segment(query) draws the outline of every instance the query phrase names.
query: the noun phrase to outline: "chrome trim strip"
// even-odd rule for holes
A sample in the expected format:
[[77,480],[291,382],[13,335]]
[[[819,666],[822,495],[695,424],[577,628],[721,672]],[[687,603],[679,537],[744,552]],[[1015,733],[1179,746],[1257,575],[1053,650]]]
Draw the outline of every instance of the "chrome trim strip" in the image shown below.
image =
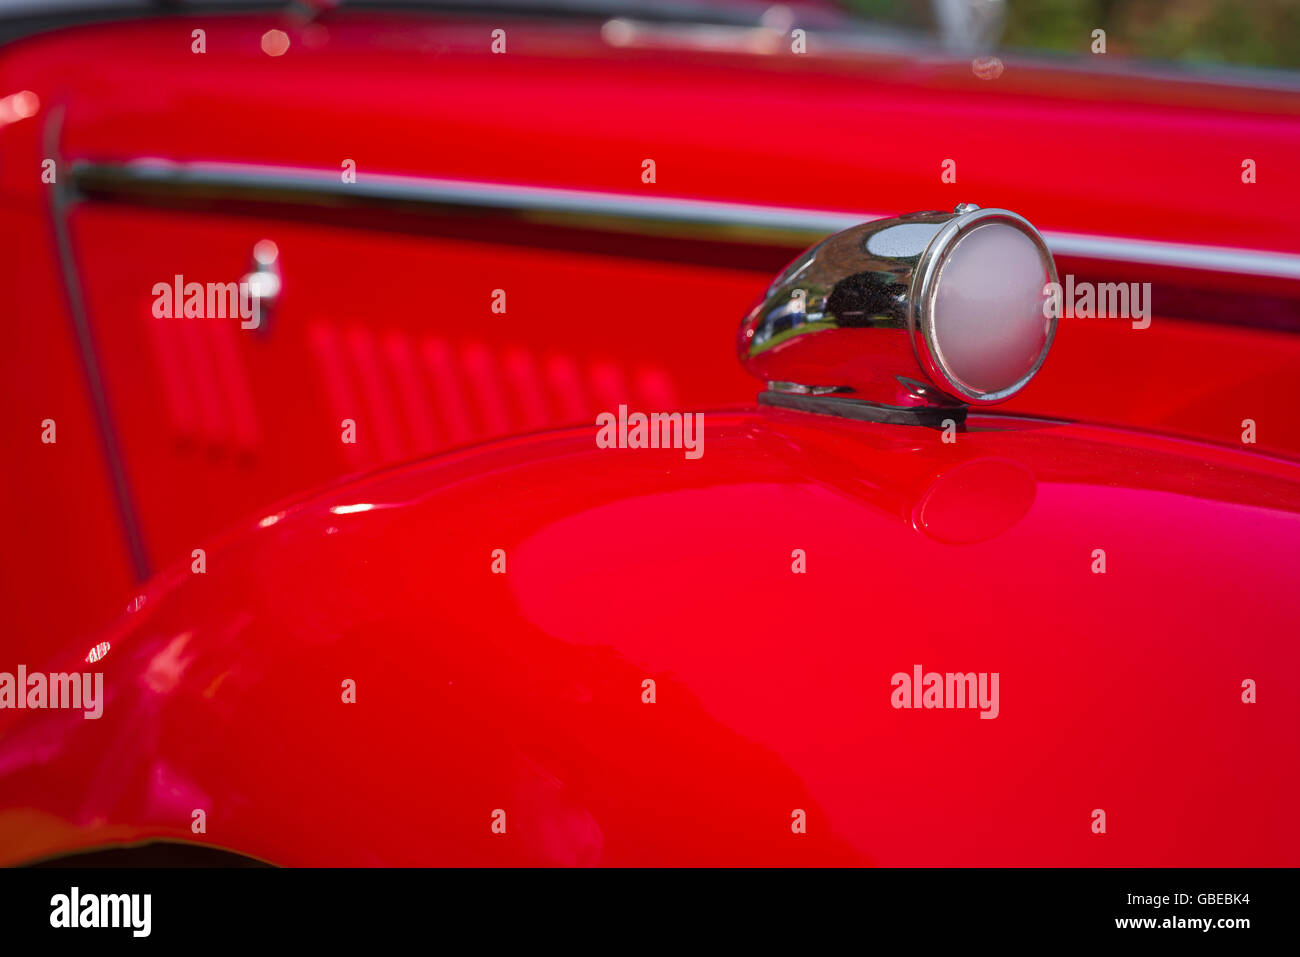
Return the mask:
[[1115,261],[1207,271],[1245,274],[1286,279],[1300,279],[1300,254],[1228,247],[1183,244],[1160,241],[1086,235],[1045,230],[1043,235],[1054,254],[1096,260]]
[[[865,221],[886,218],[880,211],[841,212],[677,198],[645,198],[627,194],[360,172],[355,183],[344,183],[338,171],[239,164],[153,160],[110,163],[83,161],[71,165],[72,184],[90,196],[143,199],[199,199],[334,207],[382,207],[428,212],[490,211],[544,224],[757,245],[801,247]],[[1300,280],[1300,254],[1042,230],[1053,255],[1195,270]]]
[[[49,193],[49,212],[57,253],[57,260],[86,386],[93,412],[133,573],[138,582],[144,582],[150,575],[150,565],[133,496],[122,455],[87,308],[67,220],[67,207],[77,200],[68,186],[56,180]],[[55,159],[56,168],[62,168],[60,137],[64,115],[63,107],[57,107],[51,112],[42,132],[44,155]]]
[[803,246],[860,220],[856,214],[819,212],[789,208],[670,198],[643,198],[625,194],[360,172],[355,183],[342,183],[340,174],[324,170],[221,163],[177,163],[139,159],[128,163],[74,162],[70,178],[78,189],[92,196],[224,200],[300,204],[336,208],[361,206],[443,212],[492,211],[540,223],[757,244]]

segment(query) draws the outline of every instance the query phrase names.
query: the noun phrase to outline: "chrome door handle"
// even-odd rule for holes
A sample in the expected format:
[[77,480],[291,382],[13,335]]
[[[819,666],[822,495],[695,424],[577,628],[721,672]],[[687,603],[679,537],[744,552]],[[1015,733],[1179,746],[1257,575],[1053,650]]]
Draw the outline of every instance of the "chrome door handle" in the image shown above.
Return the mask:
[[277,244],[269,239],[262,239],[255,243],[252,252],[252,269],[242,277],[241,284],[247,284],[251,298],[256,304],[257,323],[248,327],[264,334],[269,331],[272,316],[279,303],[283,285]]

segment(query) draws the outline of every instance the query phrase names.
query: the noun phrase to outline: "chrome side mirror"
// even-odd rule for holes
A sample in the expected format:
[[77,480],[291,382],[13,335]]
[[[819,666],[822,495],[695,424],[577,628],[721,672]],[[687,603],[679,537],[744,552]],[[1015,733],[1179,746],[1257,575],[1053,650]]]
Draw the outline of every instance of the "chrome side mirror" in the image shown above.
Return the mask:
[[880,421],[927,422],[933,411],[1000,402],[1020,391],[1042,366],[1056,331],[1057,312],[1050,288],[1058,279],[1051,254],[1035,227],[1013,212],[962,204],[952,212],[924,212],[863,224],[833,235],[796,258],[741,324],[738,344],[741,361],[750,372],[769,383],[761,402],[827,411],[849,401],[845,414]]

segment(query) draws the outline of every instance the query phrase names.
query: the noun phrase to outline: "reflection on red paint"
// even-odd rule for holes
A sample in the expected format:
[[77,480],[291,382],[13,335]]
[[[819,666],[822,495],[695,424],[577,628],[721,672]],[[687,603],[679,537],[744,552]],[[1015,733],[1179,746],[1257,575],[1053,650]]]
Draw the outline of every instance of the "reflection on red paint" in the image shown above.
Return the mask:
[[268,56],[277,57],[282,55],[288,50],[290,43],[288,35],[282,30],[269,30],[261,36],[261,48]]
[[31,91],[23,91],[0,98],[0,128],[23,119],[35,116],[39,109],[40,104],[39,97]]

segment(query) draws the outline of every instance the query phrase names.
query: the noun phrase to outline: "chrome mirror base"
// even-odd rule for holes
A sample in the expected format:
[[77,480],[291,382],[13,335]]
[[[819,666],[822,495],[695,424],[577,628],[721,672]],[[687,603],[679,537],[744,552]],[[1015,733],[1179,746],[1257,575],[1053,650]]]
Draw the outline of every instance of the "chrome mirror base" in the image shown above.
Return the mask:
[[798,393],[786,391],[768,390],[758,394],[757,401],[762,405],[883,424],[920,426],[941,430],[953,426],[962,431],[969,407],[963,405],[941,406],[891,406],[830,393]]

